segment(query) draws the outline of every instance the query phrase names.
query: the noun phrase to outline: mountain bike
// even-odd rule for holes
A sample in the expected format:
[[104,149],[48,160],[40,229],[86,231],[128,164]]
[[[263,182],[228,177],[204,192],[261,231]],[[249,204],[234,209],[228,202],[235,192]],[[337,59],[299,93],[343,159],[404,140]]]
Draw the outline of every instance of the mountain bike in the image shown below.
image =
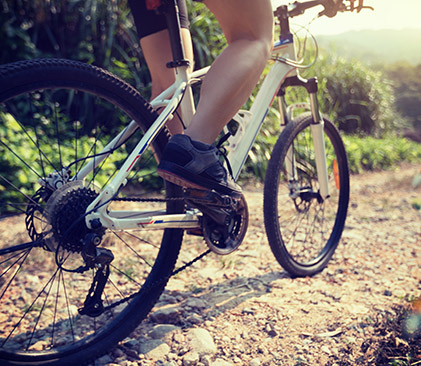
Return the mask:
[[[236,250],[245,236],[248,222],[246,198],[233,198],[216,193],[183,188],[164,181],[156,174],[156,167],[169,136],[165,125],[180,109],[183,122],[187,126],[194,112],[192,86],[200,83],[209,68],[189,73],[180,42],[177,9],[173,0],[162,3],[169,24],[174,59],[168,66],[175,69],[176,82],[149,104],[131,85],[99,68],[71,60],[47,59],[24,61],[0,66],[0,225],[1,229],[0,248],[0,364],[5,365],[78,365],[90,362],[109,350],[138,326],[155,304],[171,276],[187,267],[211,251],[224,255]],[[223,139],[233,177],[237,179],[274,98],[279,100],[280,134],[269,160],[264,187],[264,218],[269,244],[277,260],[293,277],[314,275],[325,267],[336,249],[344,227],[349,199],[349,173],[345,148],[335,125],[319,112],[317,97],[317,79],[303,79],[298,72],[301,65],[296,56],[294,36],[290,33],[289,19],[317,5],[324,6],[320,15],[334,16],[339,11],[362,10],[363,0],[356,7],[353,0],[346,6],[342,1],[316,0],[278,7],[275,12],[280,31],[279,40],[275,43],[270,68],[249,111],[241,110],[228,125]],[[209,249],[174,272],[184,234],[203,237]],[[286,106],[286,89],[292,86],[304,87],[309,95],[309,102]]]

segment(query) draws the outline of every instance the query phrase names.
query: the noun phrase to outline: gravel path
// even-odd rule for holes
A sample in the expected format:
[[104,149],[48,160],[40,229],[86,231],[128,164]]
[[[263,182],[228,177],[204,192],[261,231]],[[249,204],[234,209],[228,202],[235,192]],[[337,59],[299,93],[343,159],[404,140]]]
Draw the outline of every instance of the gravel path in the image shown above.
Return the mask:
[[[151,315],[135,332],[110,354],[100,359],[98,365],[163,365],[170,366],[209,365],[213,366],[244,365],[373,365],[374,344],[370,342],[378,318],[393,313],[394,305],[404,303],[408,297],[419,297],[421,293],[421,253],[419,246],[421,239],[421,211],[415,207],[421,198],[421,187],[413,188],[412,183],[413,177],[421,172],[421,165],[402,166],[395,171],[368,173],[352,177],[350,211],[342,241],[327,269],[312,278],[291,279],[276,262],[270,251],[263,227],[261,187],[255,187],[246,194],[251,215],[249,231],[243,244],[237,252],[226,257],[211,255],[170,281],[168,287]],[[188,260],[197,249],[186,240],[181,259]]]
[[[275,260],[267,242],[263,221],[261,184],[245,187],[250,215],[249,229],[245,241],[237,252],[223,257],[212,254],[171,279],[166,289],[150,315],[135,331],[112,351],[95,362],[99,366],[151,366],[200,366],[327,365],[332,366],[375,365],[379,318],[394,318],[396,306],[421,296],[421,252],[419,248],[421,241],[421,182],[415,188],[414,177],[421,174],[421,164],[402,166],[394,171],[367,173],[351,177],[351,197],[349,214],[342,240],[332,260],[324,271],[311,278],[291,279]],[[205,244],[195,236],[185,236],[177,268],[207,249]]]

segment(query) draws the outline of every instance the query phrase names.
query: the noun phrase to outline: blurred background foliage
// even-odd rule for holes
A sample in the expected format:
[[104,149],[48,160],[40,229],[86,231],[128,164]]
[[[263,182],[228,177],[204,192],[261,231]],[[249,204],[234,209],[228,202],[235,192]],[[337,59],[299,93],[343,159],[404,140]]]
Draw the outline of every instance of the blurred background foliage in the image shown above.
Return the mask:
[[[332,119],[344,133],[353,170],[386,168],[402,160],[421,159],[421,145],[406,140],[401,136],[406,135],[416,139],[421,133],[421,65],[416,66],[405,63],[369,66],[361,61],[339,57],[330,50],[321,50],[316,64],[302,73],[304,77],[319,76],[321,110]],[[150,77],[139,44],[136,32],[126,0],[0,0],[0,63],[40,57],[59,57],[75,59],[100,66],[117,75],[136,87],[148,98],[150,90]],[[196,64],[197,68],[205,66],[212,62],[226,44],[224,37],[216,21],[203,4],[188,0]],[[275,103],[252,151],[246,168],[249,173],[263,177],[271,149],[279,134],[279,121]],[[289,102],[306,99],[302,90],[294,90],[286,96]],[[314,57],[314,47],[305,44],[306,60]],[[378,154],[379,148],[386,145],[394,147],[389,148]],[[395,151],[404,145],[407,153]]]

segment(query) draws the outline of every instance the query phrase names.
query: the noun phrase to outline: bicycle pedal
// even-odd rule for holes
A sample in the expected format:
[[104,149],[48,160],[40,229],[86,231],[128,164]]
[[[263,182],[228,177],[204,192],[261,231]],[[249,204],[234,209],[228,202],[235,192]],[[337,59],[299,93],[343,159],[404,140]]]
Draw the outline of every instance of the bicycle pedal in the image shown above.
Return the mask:
[[223,195],[213,190],[204,190],[190,189],[186,189],[184,195],[184,199],[189,202],[196,203],[202,205],[207,205],[219,207],[230,208],[237,201],[228,195]]
[[195,236],[203,237],[203,232],[202,228],[198,228],[196,229],[192,229],[186,230],[186,234],[190,235]]

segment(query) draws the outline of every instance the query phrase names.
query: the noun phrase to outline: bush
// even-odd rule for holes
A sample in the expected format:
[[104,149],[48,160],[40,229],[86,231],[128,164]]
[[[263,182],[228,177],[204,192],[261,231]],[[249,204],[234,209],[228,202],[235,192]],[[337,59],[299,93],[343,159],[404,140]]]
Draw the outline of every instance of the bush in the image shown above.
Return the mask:
[[140,51],[139,41],[128,9],[126,0],[58,0],[42,1],[20,0],[13,2],[5,0],[0,0],[2,10],[0,14],[2,35],[7,33],[8,37],[1,37],[0,45],[3,51],[0,61],[4,63],[37,57],[55,57],[75,59],[102,67],[112,72],[141,89],[148,89],[150,82],[146,64]]
[[322,111],[331,116],[332,120],[336,121],[339,129],[347,133],[381,136],[387,133],[405,127],[406,121],[396,111],[392,86],[381,71],[374,70],[358,60],[349,60],[333,55],[328,55],[323,51],[314,67],[314,74],[319,75],[320,85],[320,95]]
[[365,170],[378,170],[390,168],[401,162],[421,162],[421,145],[400,137],[387,137],[380,139],[368,136],[364,137],[349,136],[345,135],[343,137],[349,160],[350,170],[353,173],[360,173]]
[[385,66],[385,73],[392,82],[392,86],[394,90],[396,101],[396,106],[399,113],[408,119],[412,124],[415,129],[421,132],[421,64],[416,66],[402,62]]

